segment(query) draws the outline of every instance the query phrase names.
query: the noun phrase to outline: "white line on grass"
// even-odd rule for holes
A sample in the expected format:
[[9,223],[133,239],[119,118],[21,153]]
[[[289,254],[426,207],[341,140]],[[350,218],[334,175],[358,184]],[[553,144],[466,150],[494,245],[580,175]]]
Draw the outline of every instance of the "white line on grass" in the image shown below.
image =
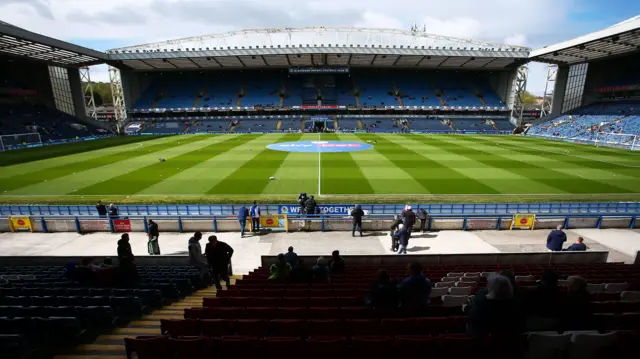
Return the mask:
[[[615,195],[629,195],[638,194],[638,192],[608,193],[588,193],[584,194],[578,193],[568,193],[564,192],[560,193],[505,193],[483,194],[471,193],[467,194],[455,193],[417,193],[412,194],[406,193],[384,194],[325,194],[325,196],[354,196],[365,197],[388,196],[423,196],[427,197],[450,196],[456,196],[460,197],[464,196],[491,197],[518,196],[558,196],[571,197]],[[163,193],[159,194],[132,194],[128,195],[108,194],[88,194],[84,195],[72,194],[0,194],[0,198],[23,197],[113,197],[111,196],[125,197],[203,197],[203,194],[188,194]],[[253,196],[271,197],[280,196],[290,196],[299,195],[299,193],[276,193],[270,194],[261,193],[257,194],[236,194],[232,195],[218,194],[206,195],[206,197],[214,197],[227,198]]]
[[[321,194],[321,155],[320,146],[317,146],[318,152],[318,196],[322,195]],[[321,139],[321,135],[322,134],[318,133],[318,141],[322,140]]]

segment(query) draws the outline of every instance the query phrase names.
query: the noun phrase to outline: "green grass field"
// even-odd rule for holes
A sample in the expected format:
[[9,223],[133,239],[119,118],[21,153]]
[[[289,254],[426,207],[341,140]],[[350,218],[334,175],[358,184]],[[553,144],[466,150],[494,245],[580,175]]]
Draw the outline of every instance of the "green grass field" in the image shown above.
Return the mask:
[[[91,203],[98,199],[120,203],[220,203],[241,202],[256,199],[272,202],[293,202],[300,192],[320,194],[320,202],[396,203],[405,201],[472,202],[607,201],[640,201],[640,154],[628,151],[527,138],[499,136],[333,134],[288,134],[248,135],[233,134],[229,135],[190,135],[147,138],[143,137],[110,139],[104,142],[92,141],[85,147],[75,144],[0,153],[0,203]],[[291,153],[265,149],[272,142],[317,140],[378,141],[371,150],[346,153]],[[158,162],[159,157],[166,158],[166,162]]]

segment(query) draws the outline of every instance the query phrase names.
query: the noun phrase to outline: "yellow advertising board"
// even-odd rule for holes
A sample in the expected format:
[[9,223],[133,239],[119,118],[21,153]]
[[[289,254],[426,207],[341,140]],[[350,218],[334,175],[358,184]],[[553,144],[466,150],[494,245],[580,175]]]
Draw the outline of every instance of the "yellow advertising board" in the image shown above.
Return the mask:
[[273,230],[281,230],[288,231],[287,214],[274,214],[272,215],[262,215],[260,218],[260,224],[261,228]]
[[9,221],[10,229],[12,232],[21,231],[28,231],[32,232],[33,230],[32,223],[29,216],[20,216],[18,217],[10,216],[8,217]]
[[513,228],[522,229],[529,229],[533,230],[535,225],[535,214],[514,214],[510,229],[515,229]]

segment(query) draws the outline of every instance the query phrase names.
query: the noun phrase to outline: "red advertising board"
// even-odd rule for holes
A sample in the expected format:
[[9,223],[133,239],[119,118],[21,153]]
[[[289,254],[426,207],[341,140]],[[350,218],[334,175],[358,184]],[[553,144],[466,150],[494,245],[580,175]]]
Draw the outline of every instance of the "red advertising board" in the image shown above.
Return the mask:
[[115,232],[131,232],[131,221],[129,220],[114,220],[114,226]]

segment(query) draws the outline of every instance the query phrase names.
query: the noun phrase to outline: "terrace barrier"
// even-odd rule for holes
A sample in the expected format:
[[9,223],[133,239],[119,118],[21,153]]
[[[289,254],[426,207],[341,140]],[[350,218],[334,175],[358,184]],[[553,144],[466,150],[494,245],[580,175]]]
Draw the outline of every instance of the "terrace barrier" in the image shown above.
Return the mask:
[[[518,213],[545,214],[556,214],[562,216],[578,214],[617,214],[640,215],[640,202],[570,202],[566,203],[488,203],[466,204],[411,204],[414,210],[424,208],[430,215],[510,215]],[[183,205],[126,205],[118,206],[119,214],[123,216],[235,216],[242,204],[233,205],[207,204],[185,204]],[[94,205],[0,205],[0,216],[18,215],[39,216],[99,216]],[[404,209],[405,204],[367,204],[361,206],[365,213],[373,215],[387,215],[398,214]],[[300,206],[295,204],[260,204],[262,214],[299,214]],[[324,214],[335,214],[348,215],[353,208],[353,204],[320,205],[320,211]],[[251,205],[246,203],[247,208]]]
[[[236,216],[137,216],[121,216],[117,218],[102,218],[98,216],[70,216],[66,215],[42,216],[29,216],[33,232],[75,232],[79,233],[100,232],[147,232],[147,219],[154,219],[162,232],[239,232],[239,224]],[[593,213],[564,215],[552,214],[536,214],[535,229],[551,229],[561,224],[565,229],[578,228],[640,228],[640,224],[637,220],[638,214]],[[463,215],[449,214],[431,214],[428,223],[428,230],[504,230],[511,228],[512,215],[467,214]],[[287,228],[291,231],[351,231],[351,217],[343,215],[322,214],[313,216],[295,215],[287,215]],[[393,220],[393,215],[368,215],[363,220],[363,230],[388,232]],[[0,218],[0,232],[6,232],[10,230],[8,218]]]

